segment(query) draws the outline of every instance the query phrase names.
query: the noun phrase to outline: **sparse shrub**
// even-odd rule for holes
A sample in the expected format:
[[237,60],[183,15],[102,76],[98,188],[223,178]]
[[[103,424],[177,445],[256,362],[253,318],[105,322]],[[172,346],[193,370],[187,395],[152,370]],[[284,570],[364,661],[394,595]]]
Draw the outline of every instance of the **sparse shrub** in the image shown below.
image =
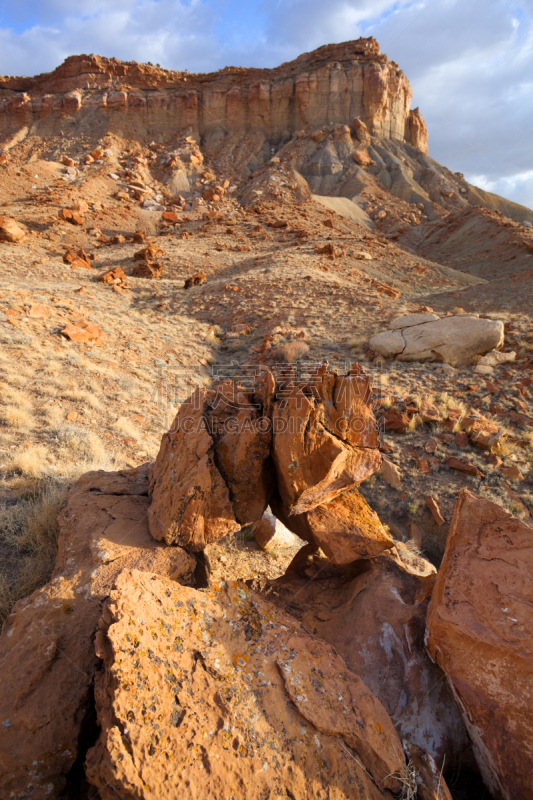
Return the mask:
[[46,450],[44,446],[40,445],[34,445],[18,451],[13,456],[10,463],[10,469],[13,471],[19,471],[24,475],[30,477],[40,477],[46,470]]
[[4,407],[0,413],[0,417],[3,423],[4,424],[15,429],[25,431],[29,430],[32,426],[32,418],[24,408],[13,405],[9,405]]
[[299,340],[295,340],[279,346],[273,351],[272,356],[273,359],[279,362],[294,363],[301,359],[306,357],[309,353],[309,347],[306,342]]

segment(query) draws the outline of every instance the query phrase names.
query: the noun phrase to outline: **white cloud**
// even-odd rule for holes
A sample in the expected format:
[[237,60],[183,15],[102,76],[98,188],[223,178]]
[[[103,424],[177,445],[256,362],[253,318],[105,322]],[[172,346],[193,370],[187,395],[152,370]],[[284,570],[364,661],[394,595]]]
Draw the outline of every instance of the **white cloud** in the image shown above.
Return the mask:
[[326,0],[204,0],[189,14],[199,0],[102,0],[86,0],[82,10],[67,0],[43,0],[36,11],[34,0],[22,0],[0,14],[0,74],[34,74],[52,69],[70,54],[94,52],[127,60],[154,61],[170,68],[210,71],[229,65],[272,67],[328,42],[345,41],[363,35],[374,35],[387,55],[401,66],[414,88],[414,105],[419,105],[428,123],[430,155],[453,170],[477,176],[478,182],[519,202],[533,203],[532,192],[528,187],[532,165],[533,111],[533,9],[532,0]]

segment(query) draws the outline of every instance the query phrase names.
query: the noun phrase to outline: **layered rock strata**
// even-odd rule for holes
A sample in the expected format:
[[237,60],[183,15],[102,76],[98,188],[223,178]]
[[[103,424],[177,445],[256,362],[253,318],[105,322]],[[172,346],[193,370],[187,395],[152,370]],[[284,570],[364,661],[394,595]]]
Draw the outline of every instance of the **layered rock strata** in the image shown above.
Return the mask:
[[339,44],[327,45],[274,69],[246,69],[232,66],[211,74],[192,74],[161,69],[148,65],[89,55],[72,56],[53,72],[33,77],[0,77],[0,135],[7,139],[37,123],[58,131],[66,124],[65,118],[76,119],[77,125],[102,124],[121,127],[128,119],[141,125],[152,134],[188,128],[200,136],[216,129],[224,132],[262,130],[272,144],[285,140],[302,129],[337,123],[348,123],[359,117],[374,136],[407,142],[427,153],[427,132],[418,111],[410,111],[412,90],[402,70],[381,53],[377,42],[371,37]]

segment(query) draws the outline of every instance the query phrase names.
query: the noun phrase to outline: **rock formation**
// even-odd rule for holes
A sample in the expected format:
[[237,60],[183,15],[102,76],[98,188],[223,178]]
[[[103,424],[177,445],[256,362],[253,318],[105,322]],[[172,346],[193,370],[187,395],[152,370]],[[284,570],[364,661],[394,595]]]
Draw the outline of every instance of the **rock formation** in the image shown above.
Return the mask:
[[89,708],[91,688],[97,664],[93,641],[101,611],[101,605],[121,571],[126,568],[139,569],[192,584],[196,563],[193,557],[180,548],[168,548],[159,544],[149,535],[146,513],[149,503],[146,468],[119,473],[87,472],[71,490],[67,507],[62,514],[57,563],[51,581],[28,598],[18,602],[4,624],[0,641],[0,796],[7,797],[29,796],[38,800],[56,797],[63,791],[68,773],[77,758],[80,733]]
[[303,128],[346,122],[358,116],[373,135],[407,142],[427,153],[427,135],[418,111],[410,112],[412,91],[403,71],[380,52],[377,42],[371,37],[336,45],[327,45],[271,70],[228,67],[218,72],[204,75],[164,70],[135,62],[122,62],[93,55],[72,56],[53,72],[30,78],[0,78],[0,134],[15,136],[24,128],[37,123],[40,130],[59,130],[68,118],[83,127],[90,124],[120,127],[125,120],[149,130],[151,134],[189,128],[200,138],[207,133],[260,130],[273,145],[285,140]]
[[445,317],[441,319],[434,315],[419,315],[405,316],[395,321],[390,330],[384,331],[371,337],[370,346],[387,358],[394,358],[400,361],[432,361],[436,360],[453,365],[470,363],[474,356],[481,355],[501,346],[504,340],[504,323],[498,320],[480,319],[466,315]]
[[269,370],[250,388],[227,379],[209,391],[199,390],[181,407],[170,431],[163,436],[161,448],[149,475],[152,501],[149,511],[150,529],[154,538],[198,550],[245,525],[259,521],[270,502],[278,518],[299,537],[323,547],[330,557],[342,563],[377,554],[392,544],[392,539],[360,495],[350,491],[377,470],[381,464],[376,423],[371,408],[369,376],[355,363],[346,375],[338,375],[321,364],[302,380],[296,380],[290,367],[276,382]]
[[485,782],[494,796],[506,800],[533,797],[530,765],[533,758],[533,650],[531,632],[531,590],[533,574],[533,530],[499,506],[464,490],[458,499],[443,561],[438,575],[429,610],[427,626],[427,645],[429,653],[445,672],[456,698],[472,740],[473,749]]
[[96,647],[104,665],[95,686],[96,710],[101,729],[99,739],[87,758],[87,776],[104,800],[119,796],[127,799],[177,798],[185,794],[192,798],[244,797],[254,800],[268,796],[322,798],[324,782],[335,787],[335,797],[377,799],[401,788],[398,778],[405,763],[400,741],[385,710],[357,675],[349,670],[331,646],[307,634],[297,622],[239,583],[221,585],[204,594],[137,571],[123,571],[104,610]]

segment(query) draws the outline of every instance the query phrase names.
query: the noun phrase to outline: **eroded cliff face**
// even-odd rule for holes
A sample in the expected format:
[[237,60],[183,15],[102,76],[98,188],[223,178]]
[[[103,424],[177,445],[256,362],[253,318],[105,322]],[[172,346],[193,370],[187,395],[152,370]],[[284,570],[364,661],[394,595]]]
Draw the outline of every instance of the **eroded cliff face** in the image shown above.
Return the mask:
[[273,146],[286,141],[299,131],[337,123],[348,123],[359,117],[374,136],[408,143],[427,153],[427,130],[418,111],[410,111],[412,92],[404,73],[381,52],[373,37],[339,44],[327,45],[271,70],[228,67],[216,73],[200,74],[163,70],[149,65],[104,58],[94,55],[72,56],[53,72],[33,77],[0,77],[0,140],[5,146],[24,129],[39,135],[56,134],[69,124],[115,130],[129,124],[147,136],[190,128],[197,137],[215,131],[225,132],[261,130]]

